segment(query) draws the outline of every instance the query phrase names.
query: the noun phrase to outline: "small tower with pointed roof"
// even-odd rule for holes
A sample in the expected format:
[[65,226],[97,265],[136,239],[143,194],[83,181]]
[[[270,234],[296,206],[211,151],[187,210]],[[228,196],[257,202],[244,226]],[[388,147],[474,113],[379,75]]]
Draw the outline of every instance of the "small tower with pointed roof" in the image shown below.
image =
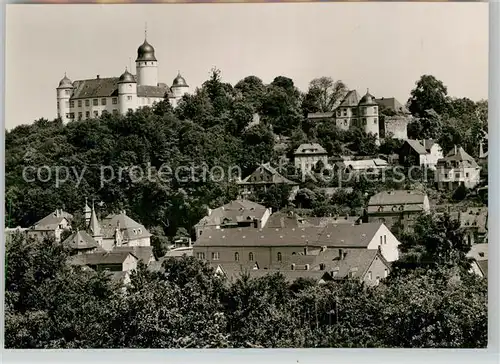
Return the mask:
[[70,100],[74,87],[72,82],[67,76],[65,72],[63,80],[62,78],[57,88],[57,103],[58,117],[65,123],[69,120],[70,104]]
[[103,236],[101,232],[101,228],[98,220],[97,217],[94,205],[94,203],[92,203],[91,216],[89,226],[89,230],[92,236],[97,243],[101,246],[102,246],[102,244]]
[[184,94],[189,93],[189,86],[184,78],[181,74],[179,70],[178,73],[176,77],[173,81],[171,88],[174,98],[175,98],[177,102]]
[[145,30],[144,42],[137,50],[136,66],[137,76],[137,82],[139,86],[158,86],[158,62],[155,56],[155,51],[152,45],[148,43],[147,38],[147,24]]

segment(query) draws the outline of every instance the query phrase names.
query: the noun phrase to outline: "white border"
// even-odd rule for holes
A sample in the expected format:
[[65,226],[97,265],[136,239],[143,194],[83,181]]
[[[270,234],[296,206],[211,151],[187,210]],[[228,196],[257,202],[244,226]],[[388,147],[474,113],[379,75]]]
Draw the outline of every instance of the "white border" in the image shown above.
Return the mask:
[[[359,363],[385,362],[383,363],[438,362],[469,363],[484,362],[498,363],[499,351],[499,275],[498,268],[499,258],[500,200],[499,180],[500,148],[500,74],[499,70],[500,60],[500,2],[496,0],[489,3],[489,44],[490,48],[489,61],[489,138],[490,142],[489,183],[493,188],[489,195],[489,271],[488,295],[489,303],[489,336],[488,349],[468,350],[452,350],[436,349],[432,350],[410,349],[292,349],[285,350],[277,349],[258,350],[254,349],[236,350],[113,350],[2,350],[0,356],[5,363],[18,362],[32,363],[39,361],[52,363],[91,362],[96,364],[118,360],[122,362],[171,362],[236,363],[318,363],[322,362]],[[4,158],[5,116],[4,112],[5,78],[5,2],[0,9],[0,22],[2,26],[0,69],[0,81],[3,86],[0,110],[3,126],[1,133],[0,151],[1,163],[0,193],[4,202]],[[1,316],[3,319],[4,306],[4,268],[5,246],[3,242],[0,246],[1,258]],[[1,328],[0,343],[3,349],[3,320],[0,319]],[[1,203],[0,208],[1,216],[5,217],[5,204]],[[4,241],[2,225],[0,238]],[[443,18],[443,27],[447,21]]]

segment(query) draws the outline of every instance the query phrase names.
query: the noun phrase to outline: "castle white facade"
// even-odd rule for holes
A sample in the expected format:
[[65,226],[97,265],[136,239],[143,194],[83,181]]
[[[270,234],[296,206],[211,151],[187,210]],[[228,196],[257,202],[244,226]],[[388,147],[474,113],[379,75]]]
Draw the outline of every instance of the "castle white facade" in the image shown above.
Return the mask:
[[145,39],[143,44],[137,49],[136,70],[136,75],[131,74],[127,69],[120,77],[102,78],[98,75],[93,79],[89,79],[72,81],[65,75],[57,88],[57,108],[58,116],[64,122],[75,120],[84,120],[100,117],[103,113],[118,114],[126,114],[129,110],[133,111],[144,106],[151,106],[156,102],[168,100],[174,108],[185,93],[189,93],[189,86],[179,72],[177,76],[173,81],[171,86],[158,82],[158,62],[155,56],[155,50]]

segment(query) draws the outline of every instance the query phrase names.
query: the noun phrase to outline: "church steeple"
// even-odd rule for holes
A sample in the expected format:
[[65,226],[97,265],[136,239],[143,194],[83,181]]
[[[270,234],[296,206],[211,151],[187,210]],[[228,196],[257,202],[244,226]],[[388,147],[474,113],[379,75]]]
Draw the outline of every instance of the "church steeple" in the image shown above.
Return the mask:
[[91,216],[90,220],[89,229],[91,231],[92,235],[94,238],[99,237],[101,237],[101,231],[100,227],[95,210],[94,203],[93,201],[92,205]]

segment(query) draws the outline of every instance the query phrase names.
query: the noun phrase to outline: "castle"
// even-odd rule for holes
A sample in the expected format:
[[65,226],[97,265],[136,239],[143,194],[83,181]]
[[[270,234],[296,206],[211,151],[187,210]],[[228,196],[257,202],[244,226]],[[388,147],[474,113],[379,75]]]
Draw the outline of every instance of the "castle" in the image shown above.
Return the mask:
[[[315,113],[308,114],[308,119],[312,121],[328,121],[332,123],[342,130],[348,130],[355,126],[363,129],[366,133],[370,133],[374,135],[376,139],[376,143],[380,144],[380,139],[387,135],[391,134],[393,138],[403,139],[407,139],[407,125],[409,121],[408,117],[409,113],[395,98],[383,99],[385,98],[377,99],[367,91],[363,97],[360,97],[356,90],[351,90],[346,95],[337,108],[331,112]],[[391,117],[386,117],[382,124],[379,113],[381,106],[392,111],[397,116]]]
[[174,108],[185,93],[189,93],[189,86],[179,72],[177,76],[173,81],[172,86],[158,82],[158,64],[153,46],[147,42],[147,33],[144,42],[137,50],[136,67],[136,75],[131,74],[127,68],[120,77],[102,78],[98,75],[93,79],[77,80],[73,82],[65,74],[57,89],[57,106],[58,116],[64,123],[73,120],[84,120],[99,117],[104,113],[117,114],[124,114],[144,106],[150,106],[159,101],[168,100]]

